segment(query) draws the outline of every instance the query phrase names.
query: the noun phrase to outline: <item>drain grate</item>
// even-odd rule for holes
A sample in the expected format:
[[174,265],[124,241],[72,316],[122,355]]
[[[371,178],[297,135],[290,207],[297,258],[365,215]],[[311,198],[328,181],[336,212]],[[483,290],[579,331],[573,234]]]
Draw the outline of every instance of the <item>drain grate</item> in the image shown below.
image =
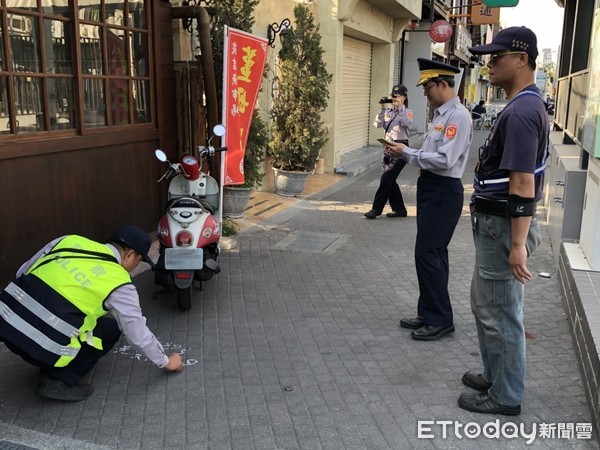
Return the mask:
[[38,450],[31,447],[25,446],[7,441],[0,441],[0,450]]
[[306,252],[330,254],[334,252],[347,241],[350,236],[341,234],[323,233],[299,231],[291,234],[273,246],[273,249],[281,250],[302,251]]

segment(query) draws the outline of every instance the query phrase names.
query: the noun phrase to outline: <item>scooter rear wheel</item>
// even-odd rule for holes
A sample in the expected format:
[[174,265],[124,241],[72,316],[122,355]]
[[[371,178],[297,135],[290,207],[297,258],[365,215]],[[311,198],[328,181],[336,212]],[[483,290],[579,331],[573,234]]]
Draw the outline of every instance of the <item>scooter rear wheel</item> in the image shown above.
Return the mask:
[[177,288],[177,297],[178,305],[180,309],[185,311],[191,309],[191,302],[192,296],[193,284],[187,288],[181,289]]

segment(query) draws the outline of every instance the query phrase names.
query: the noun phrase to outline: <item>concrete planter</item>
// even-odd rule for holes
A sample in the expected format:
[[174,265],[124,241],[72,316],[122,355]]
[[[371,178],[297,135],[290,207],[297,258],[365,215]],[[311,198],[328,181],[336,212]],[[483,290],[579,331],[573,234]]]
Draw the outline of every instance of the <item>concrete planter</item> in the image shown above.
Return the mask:
[[223,189],[223,217],[238,218],[243,216],[244,212],[248,206],[249,200],[254,188],[248,187],[243,187],[225,186]]
[[306,181],[311,172],[291,172],[273,168],[274,174],[274,182],[277,194],[280,195],[290,197],[296,197],[301,195],[305,187]]

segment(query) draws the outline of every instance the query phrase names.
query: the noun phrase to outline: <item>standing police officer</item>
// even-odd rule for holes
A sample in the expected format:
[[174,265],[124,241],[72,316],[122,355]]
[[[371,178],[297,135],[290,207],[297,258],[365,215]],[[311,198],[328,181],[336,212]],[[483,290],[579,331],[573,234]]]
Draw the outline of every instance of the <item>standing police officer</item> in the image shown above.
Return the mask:
[[420,79],[417,86],[422,85],[429,102],[437,108],[421,149],[414,149],[400,143],[390,143],[386,145],[388,152],[403,157],[408,163],[421,169],[417,184],[417,234],[415,250],[415,261],[420,293],[416,318],[405,318],[400,321],[400,326],[415,330],[410,334],[414,340],[435,340],[454,331],[452,308],[448,291],[449,267],[447,248],[452,237],[463,207],[463,186],[460,178],[464,172],[473,133],[471,115],[457,97],[454,89],[456,73],[461,72],[456,67],[435,61],[419,58]]
[[[105,245],[77,235],[69,235],[54,240],[48,244],[18,270],[16,279],[0,293],[0,338],[12,352],[20,356],[27,362],[40,368],[40,377],[36,393],[44,397],[67,401],[80,401],[86,399],[93,391],[92,385],[80,383],[80,379],[91,370],[100,358],[107,353],[119,339],[122,331],[131,343],[152,362],[170,372],[179,372],[184,368],[181,354],[166,355],[162,346],[147,327],[139,305],[138,293],[129,275],[143,259],[153,266],[148,254],[152,242],[147,233],[135,226],[124,226],[117,231]],[[113,318],[104,317],[110,312]]]
[[538,55],[536,35],[527,27],[509,27],[498,33],[491,43],[470,48],[473,54],[491,54],[488,63],[490,84],[503,87],[510,100],[498,117],[485,144],[480,150],[480,159],[475,171],[474,192],[471,201],[472,224],[476,251],[476,259],[471,291],[471,308],[475,317],[483,366],[483,374],[465,373],[462,379],[463,384],[480,392],[462,394],[458,400],[459,407],[472,412],[509,415],[519,415],[524,394],[525,368],[525,332],[523,323],[524,283],[532,278],[526,264],[528,256],[540,243],[541,237],[535,216],[537,202],[542,196],[543,175],[547,154],[549,128],[545,104],[535,84],[536,59]]
[[[388,200],[393,212],[385,214],[391,218],[407,216],[407,212],[399,185],[396,180],[406,163],[403,158],[392,157],[384,152],[383,156],[382,173],[379,187],[376,192],[371,210],[364,214],[369,220],[380,216]],[[392,108],[386,107],[385,103],[381,103],[381,109],[374,121],[373,126],[385,129],[385,141],[401,142],[408,145],[409,139],[409,129],[413,119],[413,113],[408,107],[408,95],[407,88],[402,85],[395,85],[392,89],[391,95],[392,99]]]

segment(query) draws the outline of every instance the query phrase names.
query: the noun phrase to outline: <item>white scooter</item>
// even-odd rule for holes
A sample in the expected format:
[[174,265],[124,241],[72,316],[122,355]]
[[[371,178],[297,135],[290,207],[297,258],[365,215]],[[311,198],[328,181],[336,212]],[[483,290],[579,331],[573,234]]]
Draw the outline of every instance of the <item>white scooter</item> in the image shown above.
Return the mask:
[[[179,308],[183,310],[190,310],[194,280],[200,281],[200,285],[220,272],[217,260],[219,253],[219,242],[221,235],[221,228],[218,218],[215,214],[219,207],[219,186],[215,179],[200,170],[198,158],[189,154],[182,155],[179,162],[174,164],[168,161],[165,152],[157,148],[155,155],[160,161],[169,163],[169,168],[158,181],[169,180],[168,201],[165,214],[160,218],[157,234],[160,244],[159,257],[155,271],[155,282],[167,290],[176,289]],[[211,137],[208,142],[209,146],[198,146],[199,160],[211,158],[217,151],[225,151],[226,147],[216,148],[210,145]],[[221,125],[216,125],[213,130],[214,134],[220,137],[225,134],[225,128]]]

